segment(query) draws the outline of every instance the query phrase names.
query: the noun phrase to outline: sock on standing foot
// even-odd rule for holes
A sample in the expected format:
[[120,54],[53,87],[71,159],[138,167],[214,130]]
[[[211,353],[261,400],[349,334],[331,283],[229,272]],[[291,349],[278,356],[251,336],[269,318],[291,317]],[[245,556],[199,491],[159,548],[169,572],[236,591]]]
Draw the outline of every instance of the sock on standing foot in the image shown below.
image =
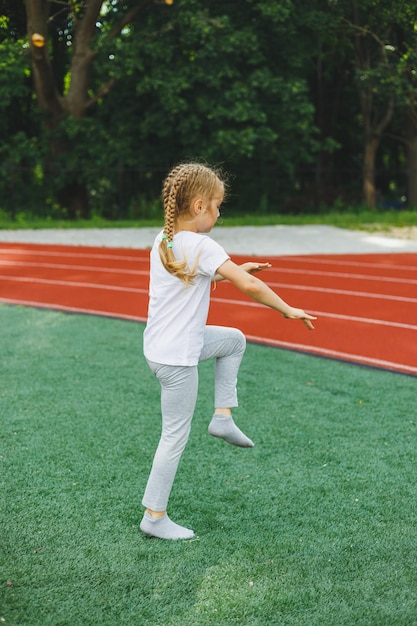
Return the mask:
[[140,528],[145,534],[162,539],[168,539],[172,540],[183,539],[190,539],[194,537],[194,532],[187,528],[181,526],[175,523],[169,518],[167,514],[161,517],[155,519],[146,511],[140,524]]
[[212,436],[224,439],[227,442],[233,445],[246,448],[253,447],[254,443],[236,426],[231,416],[226,416],[219,414],[214,414],[208,428],[208,431]]

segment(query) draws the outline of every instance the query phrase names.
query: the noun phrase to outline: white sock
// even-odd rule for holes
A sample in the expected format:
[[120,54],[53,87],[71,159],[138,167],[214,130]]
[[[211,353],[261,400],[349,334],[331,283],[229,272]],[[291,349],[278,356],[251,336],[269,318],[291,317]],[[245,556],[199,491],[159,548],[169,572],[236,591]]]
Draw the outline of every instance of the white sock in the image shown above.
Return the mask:
[[162,539],[168,539],[172,540],[183,539],[190,539],[194,537],[194,532],[173,522],[166,514],[158,518],[153,518],[146,510],[144,516],[140,524],[140,528],[145,534]]
[[246,436],[235,424],[231,416],[225,416],[221,414],[214,414],[208,428],[208,432],[215,437],[221,438],[233,445],[246,448],[253,447],[254,445],[253,441]]

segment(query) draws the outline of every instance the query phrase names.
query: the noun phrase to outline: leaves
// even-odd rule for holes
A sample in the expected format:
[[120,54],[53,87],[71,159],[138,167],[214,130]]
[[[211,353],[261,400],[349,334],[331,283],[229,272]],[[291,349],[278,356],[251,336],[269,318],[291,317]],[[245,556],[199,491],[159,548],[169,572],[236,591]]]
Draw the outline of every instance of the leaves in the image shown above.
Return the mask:
[[[417,57],[415,7],[404,0],[396,3],[395,10],[381,0],[367,0],[356,4],[351,1],[287,0],[274,4],[265,0],[245,0],[237,4],[231,0],[177,0],[172,4],[126,0],[27,3],[30,28],[35,21],[47,36],[46,57],[31,68],[23,4],[0,1],[0,85],[2,92],[0,125],[6,154],[13,147],[13,162],[29,161],[46,172],[51,168],[44,158],[49,144],[60,172],[44,187],[47,194],[60,181],[83,178],[91,191],[105,188],[100,203],[120,204],[121,178],[125,189],[123,202],[135,203],[138,196],[158,198],[161,176],[175,161],[196,156],[224,164],[235,177],[234,191],[252,206],[262,193],[262,207],[276,210],[286,197],[302,193],[311,198],[346,196],[355,200],[366,115],[371,129],[382,119],[389,100],[395,106],[392,125],[397,135],[404,135],[403,111],[416,109]],[[404,148],[381,145],[380,163],[390,163],[390,175],[405,162]],[[45,94],[45,89],[57,93],[53,108]],[[97,168],[106,181],[97,185]],[[84,21],[94,8],[96,20]],[[33,78],[38,86],[38,101],[33,91]],[[9,183],[0,178],[0,191]],[[41,100],[45,110],[41,116],[38,105]],[[41,82],[38,75],[49,67]],[[52,145],[58,137],[63,146]],[[315,185],[320,193],[310,193]]]

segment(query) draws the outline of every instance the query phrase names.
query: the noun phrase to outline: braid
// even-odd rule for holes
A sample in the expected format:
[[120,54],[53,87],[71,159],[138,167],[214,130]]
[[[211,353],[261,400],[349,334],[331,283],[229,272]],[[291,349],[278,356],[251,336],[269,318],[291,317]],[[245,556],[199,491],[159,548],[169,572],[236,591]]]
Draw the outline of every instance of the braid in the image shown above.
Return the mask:
[[168,241],[172,241],[173,235],[173,229],[175,218],[182,212],[177,201],[177,195],[182,185],[186,182],[189,175],[185,166],[176,168],[176,170],[173,176],[171,172],[172,183],[170,181],[170,187],[167,191],[167,195],[165,207],[165,225],[164,232],[168,237]]
[[183,163],[173,168],[167,176],[164,182],[162,196],[165,220],[163,232],[164,236],[159,247],[159,251],[162,263],[167,270],[188,285],[195,276],[196,272],[188,268],[187,260],[177,261],[172,250],[172,243],[174,236],[174,228],[176,220],[180,215],[188,213],[193,199],[197,194],[202,194],[206,197],[212,197],[215,190],[220,185],[225,186],[218,174],[208,167],[198,163]]

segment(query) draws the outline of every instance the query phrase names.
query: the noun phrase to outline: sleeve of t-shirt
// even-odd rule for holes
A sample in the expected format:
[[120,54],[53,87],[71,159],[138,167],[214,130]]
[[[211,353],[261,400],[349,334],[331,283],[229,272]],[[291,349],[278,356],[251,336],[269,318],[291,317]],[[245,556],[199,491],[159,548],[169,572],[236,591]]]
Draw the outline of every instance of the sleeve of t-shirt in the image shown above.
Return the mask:
[[212,277],[216,274],[217,270],[224,262],[230,258],[229,256],[222,246],[209,237],[204,236],[202,245],[199,251],[199,272]]

